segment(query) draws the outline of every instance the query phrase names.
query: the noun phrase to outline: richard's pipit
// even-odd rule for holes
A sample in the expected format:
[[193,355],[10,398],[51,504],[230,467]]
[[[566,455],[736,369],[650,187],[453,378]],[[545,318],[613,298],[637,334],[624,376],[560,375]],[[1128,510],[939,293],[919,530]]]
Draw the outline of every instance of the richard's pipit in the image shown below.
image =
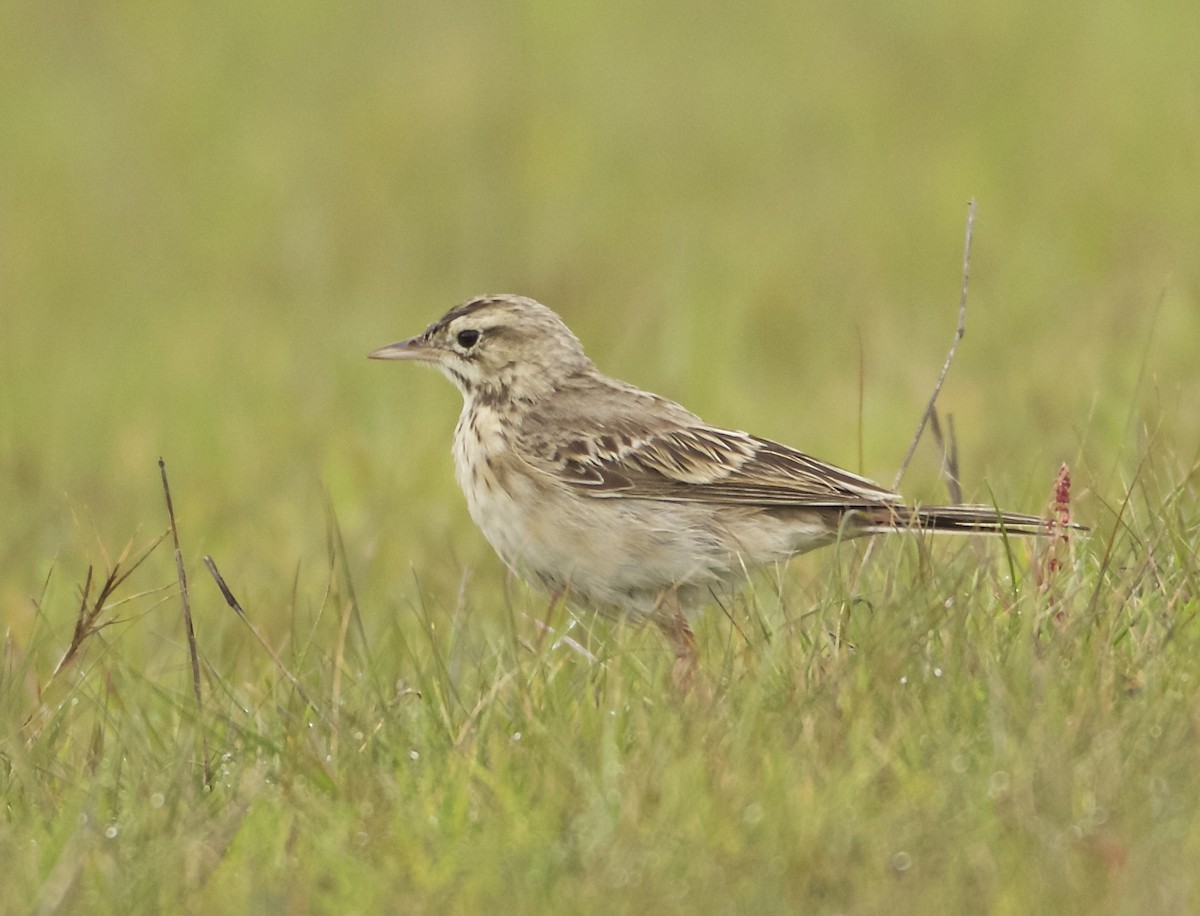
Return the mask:
[[906,507],[897,494],[865,478],[817,460],[787,446],[748,434],[710,426],[680,405],[599,373],[575,336],[552,310],[528,298],[491,294],[455,307],[420,335],[373,351],[371,358],[422,361],[438,367],[457,387],[465,400],[452,443],[455,471],[472,518],[505,564],[558,595],[567,595],[596,609],[653,622],[669,637],[680,661],[689,665],[696,648],[684,613],[708,601],[714,590],[743,583],[748,570],[845,538],[898,530],[1025,534],[1048,533],[1049,521],[981,506]]

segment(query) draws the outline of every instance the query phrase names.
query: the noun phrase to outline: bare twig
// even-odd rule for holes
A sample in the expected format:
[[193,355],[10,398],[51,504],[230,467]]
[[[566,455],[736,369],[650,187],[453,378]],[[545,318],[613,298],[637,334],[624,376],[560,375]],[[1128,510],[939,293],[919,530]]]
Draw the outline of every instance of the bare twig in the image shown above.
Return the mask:
[[973,198],[968,204],[957,328],[942,368],[928,402],[919,422],[913,438],[894,479],[891,489],[897,489],[905,473],[932,413],[959,344],[965,333],[965,325],[973,228],[976,210],[976,204]]
[[257,628],[248,618],[245,612],[225,582],[211,557],[206,554],[204,562],[228,605],[237,615],[268,654],[279,671],[297,692],[301,699],[321,720],[326,726],[332,729],[332,725],[323,712],[305,691],[297,677],[287,668],[274,650],[261,634]]
[[930,416],[930,429],[941,456],[941,468],[946,481],[950,505],[961,505],[963,501],[959,470],[957,446],[953,415],[947,415],[948,433],[943,435],[938,412],[935,407]]
[[[958,316],[955,334],[939,375],[911,442],[892,483],[892,490],[897,489],[915,452],[926,425],[934,413],[936,402],[960,342],[965,334],[966,308],[969,284],[970,262],[976,204],[973,198],[968,203]],[[851,584],[852,590],[872,557],[877,540],[873,538],[867,545],[857,571]]]

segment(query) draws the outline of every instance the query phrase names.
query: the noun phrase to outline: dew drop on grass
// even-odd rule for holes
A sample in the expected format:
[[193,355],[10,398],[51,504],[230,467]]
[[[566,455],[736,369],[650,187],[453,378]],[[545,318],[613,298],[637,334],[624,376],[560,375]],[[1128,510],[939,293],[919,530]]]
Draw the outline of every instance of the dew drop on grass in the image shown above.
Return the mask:
[[907,871],[912,867],[913,861],[911,856],[906,851],[898,851],[890,858],[890,864],[893,870],[901,874]]
[[113,839],[117,837],[119,831],[117,825],[111,825],[106,828],[104,833],[105,837],[109,839]]
[[519,742],[522,737],[522,733],[519,731],[513,733],[512,738],[512,742]]
[[899,682],[902,685],[907,685],[908,681],[907,675],[900,677]]
[[418,760],[420,757],[420,753],[415,749],[410,749],[409,754],[410,759],[414,761]]
[[943,670],[939,667],[935,667],[933,670],[934,677],[941,678],[943,674]]
[[950,764],[952,771],[957,774],[961,775],[966,773],[968,769],[968,761],[964,755],[956,755],[951,759]]
[[165,797],[163,793],[155,792],[150,796],[149,800],[151,807],[157,809],[162,808],[165,802]]

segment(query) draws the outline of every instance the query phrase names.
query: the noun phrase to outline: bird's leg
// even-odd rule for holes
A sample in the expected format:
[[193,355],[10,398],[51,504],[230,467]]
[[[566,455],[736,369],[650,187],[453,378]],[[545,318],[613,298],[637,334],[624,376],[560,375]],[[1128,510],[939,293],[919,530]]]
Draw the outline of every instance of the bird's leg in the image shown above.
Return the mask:
[[672,681],[678,689],[686,692],[691,684],[698,659],[695,637],[673,591],[665,594],[659,603],[653,620],[669,642],[675,654],[675,661],[672,671]]

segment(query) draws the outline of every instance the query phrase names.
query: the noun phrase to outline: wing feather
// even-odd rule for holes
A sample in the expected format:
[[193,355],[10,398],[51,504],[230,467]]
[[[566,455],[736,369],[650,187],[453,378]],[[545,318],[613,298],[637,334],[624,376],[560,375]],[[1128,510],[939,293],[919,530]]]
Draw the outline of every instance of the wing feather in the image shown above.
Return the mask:
[[607,411],[596,417],[532,415],[518,433],[514,445],[519,455],[528,463],[582,494],[597,498],[628,497],[669,501],[752,505],[768,507],[855,507],[897,503],[899,496],[868,479],[813,458],[788,446],[742,432],[709,426],[674,403],[655,398],[654,409],[638,402],[636,410],[622,410],[624,398],[610,398]]

